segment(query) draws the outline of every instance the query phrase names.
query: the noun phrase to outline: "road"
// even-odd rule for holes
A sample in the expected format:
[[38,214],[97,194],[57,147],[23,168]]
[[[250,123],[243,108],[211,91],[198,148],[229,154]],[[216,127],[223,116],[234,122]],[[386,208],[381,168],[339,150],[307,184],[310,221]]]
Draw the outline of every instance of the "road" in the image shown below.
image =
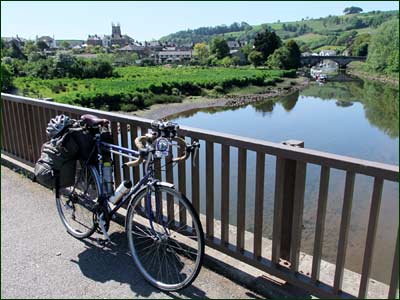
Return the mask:
[[222,276],[203,267],[198,277],[192,286],[176,293],[163,293],[146,283],[135,267],[129,254],[124,229],[117,224],[113,223],[110,229],[111,240],[118,245],[102,248],[94,238],[81,241],[68,235],[61,222],[57,213],[53,194],[45,188],[25,177],[1,165],[1,298],[167,298],[260,298],[256,294]]

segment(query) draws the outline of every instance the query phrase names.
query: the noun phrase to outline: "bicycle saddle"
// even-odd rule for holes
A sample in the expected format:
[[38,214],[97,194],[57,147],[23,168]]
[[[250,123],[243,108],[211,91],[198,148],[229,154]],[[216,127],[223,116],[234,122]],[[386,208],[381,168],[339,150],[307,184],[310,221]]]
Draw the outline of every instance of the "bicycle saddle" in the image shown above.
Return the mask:
[[91,126],[96,126],[100,125],[103,126],[110,123],[110,121],[106,119],[101,119],[96,116],[90,114],[86,114],[81,116],[81,119],[86,125]]

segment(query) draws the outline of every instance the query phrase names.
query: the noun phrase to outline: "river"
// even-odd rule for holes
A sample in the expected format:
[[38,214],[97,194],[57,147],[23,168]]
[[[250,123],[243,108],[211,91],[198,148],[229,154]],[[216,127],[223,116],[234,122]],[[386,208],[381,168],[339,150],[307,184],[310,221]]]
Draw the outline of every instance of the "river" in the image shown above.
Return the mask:
[[[379,83],[341,76],[339,82],[332,79],[324,85],[313,83],[302,91],[280,98],[233,108],[214,108],[194,110],[169,117],[182,125],[228,133],[275,142],[280,142],[290,139],[303,140],[307,148],[374,161],[399,165],[399,104],[398,91],[395,87]],[[399,193],[398,184],[385,181],[384,187],[372,269],[372,278],[387,283],[389,282],[399,217]],[[356,178],[345,268],[361,273],[362,262],[373,183],[373,178],[357,174]],[[323,248],[323,259],[335,263],[343,198],[345,171],[332,170],[329,189]],[[306,183],[301,251],[312,254],[315,229],[320,168],[315,165],[308,165]],[[266,164],[263,235],[269,239],[272,235],[273,209],[275,171],[275,158],[267,154]],[[248,151],[246,205],[246,229],[253,232],[254,208],[255,153]],[[237,149],[231,149],[230,173],[230,224],[236,224],[236,215]],[[215,144],[215,217],[220,218],[220,146]],[[201,210],[205,212],[205,145],[203,144],[200,153],[200,186]],[[188,183],[189,188],[190,171],[187,167]],[[187,193],[190,198],[191,194],[190,188]]]

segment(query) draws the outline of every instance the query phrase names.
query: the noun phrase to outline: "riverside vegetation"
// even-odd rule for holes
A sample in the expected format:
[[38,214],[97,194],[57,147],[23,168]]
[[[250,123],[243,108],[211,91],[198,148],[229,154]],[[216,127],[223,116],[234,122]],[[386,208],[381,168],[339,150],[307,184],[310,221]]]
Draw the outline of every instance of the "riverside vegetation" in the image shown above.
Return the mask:
[[15,85],[23,95],[37,97],[44,96],[54,98],[55,101],[70,104],[115,111],[133,111],[144,108],[156,103],[180,102],[186,96],[195,96],[202,95],[217,96],[235,87],[243,87],[251,85],[258,86],[267,86],[282,81],[282,77],[295,77],[295,71],[275,70],[266,70],[250,68],[231,68],[215,67],[211,68],[195,67],[177,67],[173,68],[159,67],[131,67],[115,68],[115,76],[110,78],[101,78],[79,79],[71,78],[49,79],[40,79],[29,77],[19,77],[15,79]]

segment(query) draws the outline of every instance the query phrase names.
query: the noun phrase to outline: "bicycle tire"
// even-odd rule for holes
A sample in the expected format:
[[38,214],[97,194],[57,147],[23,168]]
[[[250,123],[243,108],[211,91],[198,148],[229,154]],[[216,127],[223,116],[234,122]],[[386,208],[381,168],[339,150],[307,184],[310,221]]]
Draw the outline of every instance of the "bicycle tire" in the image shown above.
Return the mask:
[[[152,195],[160,193],[162,206],[159,210],[163,220],[167,220],[166,226],[161,225],[162,223],[161,218],[158,218],[158,222],[153,222],[153,230],[144,210],[146,200],[145,199],[147,193],[145,188],[138,192],[131,201],[128,208],[126,223],[126,229],[129,247],[135,264],[138,268],[140,272],[150,284],[163,291],[178,291],[188,286],[195,280],[199,273],[203,262],[205,242],[202,227],[198,216],[193,207],[186,197],[181,193],[172,188],[164,186],[157,185]],[[184,208],[186,211],[186,226],[182,227],[181,219],[177,222],[175,208],[179,208],[179,216]],[[152,269],[153,265],[157,269],[157,263],[147,264],[143,257],[158,259],[158,271],[155,277],[156,270]],[[174,210],[174,218],[168,219],[168,201],[172,201]],[[148,233],[149,231],[154,230],[153,234],[158,233],[158,240],[154,240],[156,235],[144,237],[143,230]],[[171,280],[173,276],[168,270],[168,264],[178,272],[174,274],[178,280]],[[157,216],[157,209],[155,203],[155,197],[152,197],[153,205],[151,209]],[[158,255],[148,255],[154,251],[151,247],[155,247]],[[184,262],[194,261],[191,266],[184,265]],[[165,265],[165,272],[162,270]],[[170,273],[171,277],[167,278]],[[181,226],[177,229],[177,225]]]
[[97,223],[94,217],[93,210],[101,191],[99,179],[96,168],[93,166],[89,166],[81,168],[81,163],[77,162],[77,168],[74,186],[66,188],[60,190],[60,196],[56,200],[57,209],[62,222],[67,230],[67,232],[76,238],[81,239],[91,236],[97,230]]

